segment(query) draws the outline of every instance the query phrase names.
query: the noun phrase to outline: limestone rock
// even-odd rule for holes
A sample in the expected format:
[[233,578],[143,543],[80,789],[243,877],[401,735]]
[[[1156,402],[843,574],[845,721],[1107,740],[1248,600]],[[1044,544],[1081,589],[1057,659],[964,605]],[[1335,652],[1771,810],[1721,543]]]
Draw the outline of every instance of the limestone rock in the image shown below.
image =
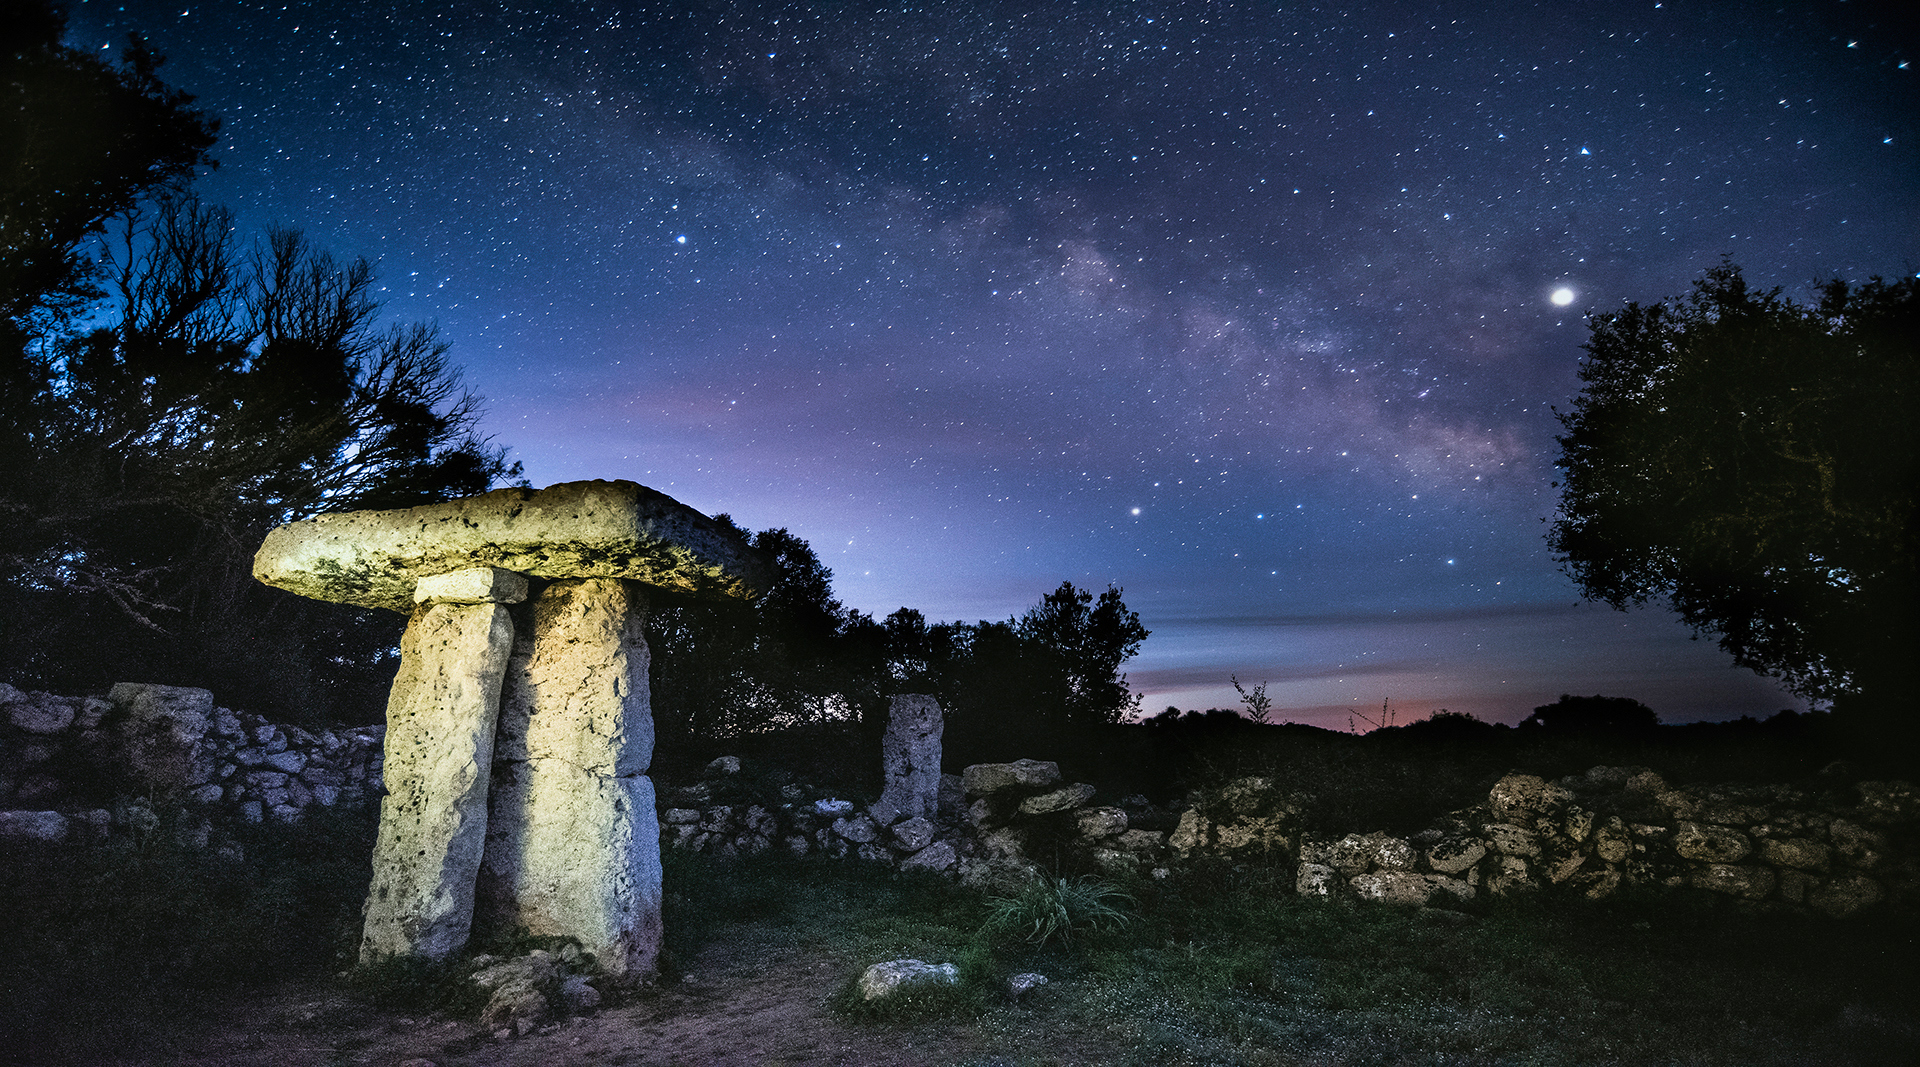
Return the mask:
[[1019,806],[1019,813],[1026,816],[1040,816],[1079,808],[1094,796],[1096,790],[1092,785],[1077,783],[1054,791],[1029,797],[1023,800]]
[[929,985],[950,985],[958,983],[958,967],[953,963],[933,964],[915,959],[898,959],[874,964],[865,970],[857,984],[862,1000],[869,1001],[880,999],[911,987]]
[[1920,790],[1910,783],[1901,781],[1860,781],[1855,786],[1860,798],[1859,816],[1863,821],[1875,824],[1887,824],[1909,822],[1920,818]]
[[940,872],[952,870],[958,861],[958,857],[952,845],[943,840],[930,844],[902,860],[899,865],[901,870],[926,870]]
[[265,540],[254,561],[255,579],[311,598],[402,611],[410,610],[419,579],[479,567],[490,567],[545,578],[617,577],[697,595],[750,597],[771,583],[771,565],[732,531],[663,494],[628,481],[589,481],[558,484],[539,491],[513,487],[449,502],[406,509],[325,514],[277,528]]
[[1026,972],[1011,976],[1008,989],[1010,998],[1017,1001],[1032,991],[1048,984],[1048,977],[1040,973]]
[[485,845],[488,781],[501,688],[513,642],[513,626],[504,606],[440,604],[416,610],[402,639],[402,662],[388,705],[386,783],[361,947],[361,962],[372,963],[386,956],[412,954],[441,959],[463,946],[471,929],[475,879]]
[[1349,880],[1349,885],[1361,900],[1405,906],[1424,906],[1435,892],[1433,876],[1406,871],[1395,870],[1356,875]]
[[1514,825],[1495,823],[1483,827],[1482,831],[1495,850],[1503,855],[1513,857],[1533,857],[1540,855],[1540,843],[1538,834]]
[[931,817],[938,813],[944,719],[939,704],[933,696],[918,694],[899,694],[891,699],[888,725],[882,743],[883,793],[868,811],[884,826],[905,818]]
[[416,604],[447,603],[494,603],[513,604],[525,601],[529,584],[523,574],[495,567],[474,567],[420,578],[414,590],[413,599]]
[[1060,775],[1058,764],[1054,762],[1023,759],[1011,763],[979,764],[963,768],[962,779],[964,792],[969,797],[982,797],[1010,790],[1034,792],[1048,788],[1059,781]]
[[209,780],[214,768],[204,746],[213,711],[212,693],[202,689],[122,682],[110,689],[109,700],[126,715],[122,735],[128,769],[141,782],[160,789],[186,789]]
[[1449,837],[1434,845],[1426,854],[1429,869],[1442,874],[1459,874],[1476,864],[1487,855],[1486,846],[1476,838],[1466,837]]
[[1809,871],[1825,872],[1830,866],[1830,851],[1826,845],[1804,838],[1764,839],[1759,843],[1758,854],[1762,861],[1776,867],[1786,867]]
[[1550,784],[1535,775],[1509,774],[1501,779],[1489,792],[1488,805],[1498,822],[1529,826],[1539,817],[1556,817],[1572,798],[1571,792],[1562,786]]
[[16,728],[33,735],[54,735],[66,730],[75,722],[76,709],[71,701],[38,693],[32,698],[13,689],[14,694],[19,694],[18,699],[8,705],[8,717]]
[[1869,830],[1845,819],[1836,819],[1830,824],[1829,838],[1834,850],[1847,865],[1863,869],[1871,869],[1878,865],[1887,847],[1887,838],[1877,831]]
[[891,832],[896,844],[905,850],[916,852],[926,847],[933,839],[935,832],[935,825],[926,818],[916,816],[903,820],[892,827]]
[[1752,900],[1763,900],[1772,893],[1777,883],[1777,875],[1771,869],[1757,865],[1738,865],[1726,863],[1708,863],[1696,868],[1688,878],[1689,884],[1695,887]]
[[649,656],[644,637],[646,599],[642,588],[617,578],[590,578],[553,582],[532,605],[532,631],[515,642],[500,708],[500,740],[495,753],[482,885],[488,921],[508,930],[522,925],[535,935],[577,937],[608,973],[624,981],[641,981],[654,974],[660,943],[661,870],[655,796],[648,770],[654,738],[647,673]]
[[1308,862],[1299,864],[1296,879],[1296,894],[1305,897],[1318,897],[1325,898],[1331,896],[1335,887],[1339,884],[1340,875],[1334,868],[1325,864]]
[[1807,900],[1812,907],[1830,916],[1841,917],[1878,902],[1884,898],[1884,890],[1872,877],[1856,873],[1839,877],[1808,894]]
[[1121,808],[1108,806],[1081,809],[1076,815],[1076,823],[1080,836],[1092,840],[1101,840],[1118,837],[1126,832],[1128,827],[1127,815]]
[[1673,841],[1675,852],[1683,858],[1717,864],[1736,863],[1751,853],[1752,847],[1750,839],[1743,833],[1726,827],[1692,822],[1682,822],[1677,825]]
[[0,841],[13,842],[57,843],[66,839],[70,828],[70,819],[56,811],[0,811]]

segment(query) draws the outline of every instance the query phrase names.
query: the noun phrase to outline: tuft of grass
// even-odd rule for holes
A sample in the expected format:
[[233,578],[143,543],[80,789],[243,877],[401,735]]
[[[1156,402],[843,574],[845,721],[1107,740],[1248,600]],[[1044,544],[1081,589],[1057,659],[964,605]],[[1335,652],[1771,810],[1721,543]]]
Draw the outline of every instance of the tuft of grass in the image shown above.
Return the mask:
[[1042,946],[1057,938],[1064,944],[1071,944],[1077,931],[1112,932],[1123,928],[1132,920],[1125,908],[1133,903],[1133,897],[1111,881],[1088,875],[1073,879],[1034,875],[1011,893],[996,896],[988,901],[989,917],[984,929],[992,934],[1013,935],[1031,945]]

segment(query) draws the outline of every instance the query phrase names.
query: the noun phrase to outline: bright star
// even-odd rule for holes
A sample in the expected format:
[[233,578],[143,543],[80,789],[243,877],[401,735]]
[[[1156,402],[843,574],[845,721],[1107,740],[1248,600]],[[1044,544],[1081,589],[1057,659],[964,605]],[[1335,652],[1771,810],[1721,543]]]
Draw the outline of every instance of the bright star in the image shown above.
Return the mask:
[[1571,288],[1562,287],[1553,291],[1550,298],[1554,305],[1564,307],[1570,305],[1576,297],[1576,293]]

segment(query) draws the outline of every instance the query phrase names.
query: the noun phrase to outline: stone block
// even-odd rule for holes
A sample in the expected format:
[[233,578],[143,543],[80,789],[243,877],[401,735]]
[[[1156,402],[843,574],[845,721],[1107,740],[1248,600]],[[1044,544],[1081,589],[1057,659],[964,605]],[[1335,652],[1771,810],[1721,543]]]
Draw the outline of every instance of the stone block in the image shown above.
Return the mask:
[[943,872],[954,868],[958,860],[957,855],[951,844],[943,841],[932,843],[902,860],[899,867],[903,870],[924,870]]
[[501,699],[480,893],[487,923],[505,931],[522,925],[538,936],[575,936],[610,974],[624,981],[643,981],[655,972],[661,939],[659,829],[653,785],[644,773],[650,765],[654,740],[644,628],[646,597],[641,587],[612,577],[555,581],[532,603],[530,626],[514,645]]
[[629,481],[584,481],[558,484],[539,491],[513,487],[459,500],[405,509],[325,514],[277,528],[268,535],[254,560],[255,579],[314,599],[409,611],[419,579],[484,566],[545,578],[618,578],[702,596],[750,597],[771,583],[772,566],[731,529],[656,491]]
[[72,701],[41,694],[31,697],[22,694],[18,701],[7,706],[10,722],[17,728],[32,735],[52,735],[67,730],[76,720],[76,709]]
[[526,600],[528,583],[524,575],[495,567],[475,567],[419,578],[412,597],[416,604],[445,603],[492,603],[515,604]]
[[1325,864],[1315,863],[1301,863],[1297,870],[1295,891],[1299,896],[1325,898],[1331,896],[1336,886],[1340,884],[1340,876],[1334,868]]
[[56,811],[0,811],[0,841],[9,842],[58,843],[68,837],[70,821],[67,817]]
[[1495,851],[1510,857],[1529,857],[1538,856],[1540,852],[1539,836],[1534,832],[1514,825],[1495,823],[1481,829]]
[[1882,833],[1864,828],[1846,819],[1834,819],[1829,828],[1829,840],[1842,862],[1850,866],[1862,869],[1871,869],[1878,865],[1887,847],[1887,839]]
[[1470,837],[1454,837],[1444,839],[1429,850],[1426,855],[1428,867],[1441,874],[1456,875],[1472,867],[1487,855],[1486,846],[1479,839]]
[[897,846],[909,852],[917,852],[931,843],[935,833],[935,826],[930,820],[917,816],[900,821],[891,827],[891,833]]
[[385,782],[388,792],[383,800],[360,956],[368,964],[386,956],[414,954],[441,959],[463,947],[470,931],[475,879],[485,845],[488,782],[501,689],[513,640],[513,626],[504,606],[486,605],[434,605],[415,611],[402,638],[402,658],[387,709]]

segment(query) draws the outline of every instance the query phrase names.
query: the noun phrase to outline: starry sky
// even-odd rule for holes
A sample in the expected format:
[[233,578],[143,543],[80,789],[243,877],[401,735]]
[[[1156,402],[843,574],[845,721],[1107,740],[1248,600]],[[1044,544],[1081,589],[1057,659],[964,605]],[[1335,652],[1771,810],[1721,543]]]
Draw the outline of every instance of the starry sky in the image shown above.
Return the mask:
[[134,27],[170,58],[162,74],[224,120],[219,170],[198,187],[253,228],[290,223],[336,253],[376,260],[389,320],[434,320],[530,482],[630,478],[754,529],[785,526],[814,545],[848,605],[880,616],[906,604],[934,619],[1007,619],[1065,580],[1096,591],[1115,583],[1153,633],[1127,671],[1147,710],[1238,705],[1228,677],[1267,685],[1279,718],[1345,729],[1354,711],[1411,721],[1441,707],[1511,723],[1564,692],[1636,697],[1676,722],[1805,706],[1656,609],[1622,613],[1583,603],[1542,540],[1554,506],[1555,417],[1574,397],[1587,313],[1678,295],[1725,254],[1756,281],[1804,298],[1815,281],[1920,271],[1920,56],[1895,4],[1829,2],[1413,3],[737,3],[78,0],[68,43],[112,55]]

